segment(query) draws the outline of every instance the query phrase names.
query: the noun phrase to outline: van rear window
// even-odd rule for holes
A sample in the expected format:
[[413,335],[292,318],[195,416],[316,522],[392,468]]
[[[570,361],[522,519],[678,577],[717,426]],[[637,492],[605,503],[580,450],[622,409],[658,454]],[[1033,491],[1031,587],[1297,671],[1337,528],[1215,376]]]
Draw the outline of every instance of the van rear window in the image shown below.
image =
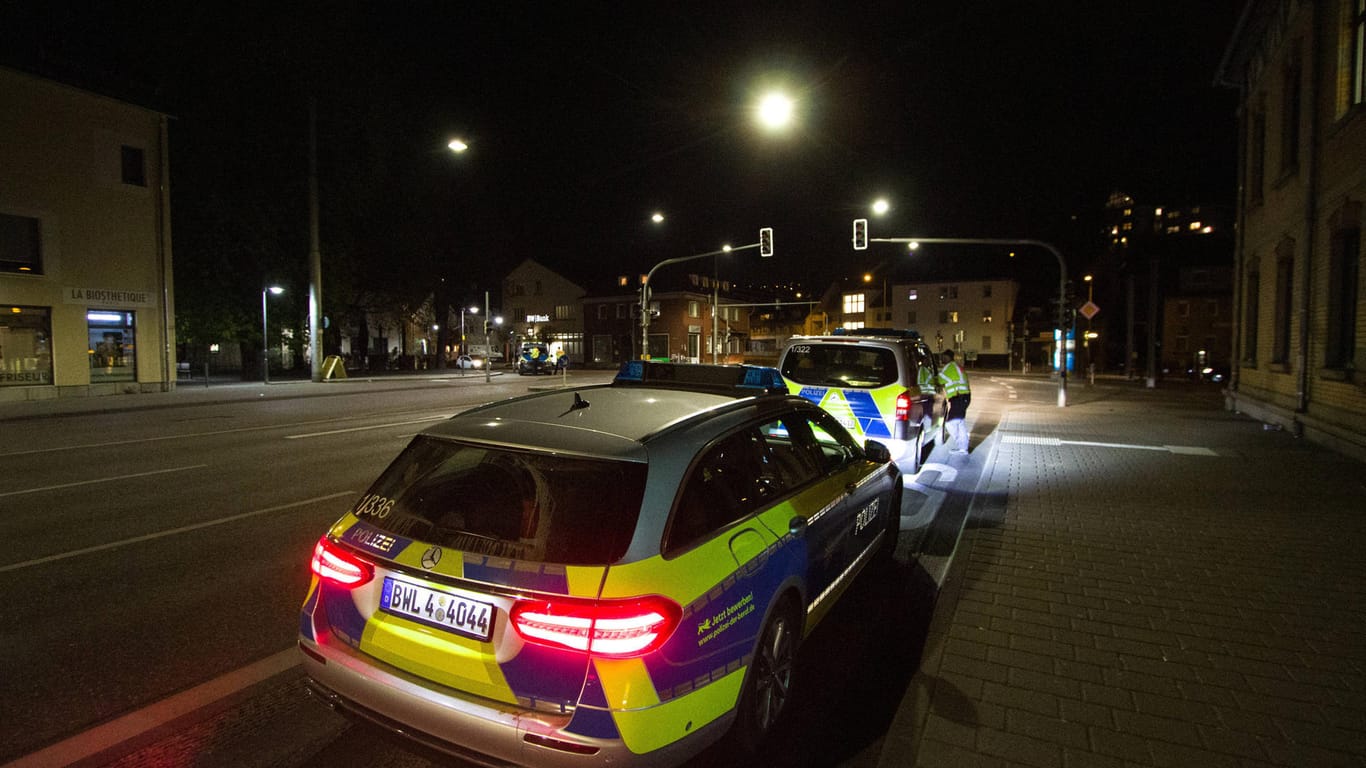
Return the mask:
[[605,565],[618,561],[625,553],[635,529],[642,501],[646,469],[644,464],[548,455],[447,441],[419,436],[399,455],[352,511],[367,522],[394,534],[474,554],[568,565]]
[[876,388],[896,383],[899,379],[896,357],[892,350],[884,347],[858,346],[847,344],[817,344],[792,344],[783,358],[780,370],[785,378],[803,385],[862,388]]

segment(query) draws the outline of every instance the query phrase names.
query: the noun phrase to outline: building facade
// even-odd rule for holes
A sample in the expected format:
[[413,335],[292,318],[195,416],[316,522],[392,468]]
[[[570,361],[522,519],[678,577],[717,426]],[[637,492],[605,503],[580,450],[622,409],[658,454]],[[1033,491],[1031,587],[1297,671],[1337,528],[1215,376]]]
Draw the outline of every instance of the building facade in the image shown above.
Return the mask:
[[1230,407],[1352,455],[1366,458],[1366,338],[1360,248],[1366,180],[1366,3],[1362,0],[1254,0],[1247,4],[1220,65],[1219,80],[1239,89],[1239,239],[1236,247],[1234,369],[1228,396]]
[[[745,359],[750,333],[750,305],[738,306],[731,295],[731,283],[706,275],[686,274],[673,284],[665,283],[651,294],[648,354],[653,359],[700,363],[740,363]],[[583,303],[588,365],[613,368],[626,360],[639,358],[642,353],[639,278],[618,275],[611,290],[605,289],[585,298]]]
[[523,341],[531,339],[548,342],[553,352],[562,349],[572,364],[581,365],[585,362],[583,305],[585,289],[532,259],[526,259],[504,277],[502,301],[505,325],[509,332],[511,346],[515,349]]
[[167,116],[160,113],[10,69],[0,68],[0,267],[0,401],[163,391],[174,388],[176,376],[170,225]]

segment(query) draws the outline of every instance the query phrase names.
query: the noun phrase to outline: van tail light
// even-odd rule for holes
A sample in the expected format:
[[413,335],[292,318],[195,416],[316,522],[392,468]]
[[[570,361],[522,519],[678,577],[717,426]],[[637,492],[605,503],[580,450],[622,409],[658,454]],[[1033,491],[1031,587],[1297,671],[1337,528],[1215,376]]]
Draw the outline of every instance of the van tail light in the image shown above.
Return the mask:
[[358,558],[323,536],[315,547],[311,563],[311,571],[319,577],[327,581],[350,588],[359,587],[374,578],[374,569],[372,565]]
[[510,611],[511,624],[522,639],[532,643],[587,652],[597,656],[625,658],[644,655],[661,647],[680,623],[682,611],[678,604],[659,595],[621,600],[579,600],[565,599],[521,601],[513,605]]
[[909,421],[910,410],[911,406],[911,397],[909,391],[904,391],[897,396],[895,406],[895,419],[898,421]]

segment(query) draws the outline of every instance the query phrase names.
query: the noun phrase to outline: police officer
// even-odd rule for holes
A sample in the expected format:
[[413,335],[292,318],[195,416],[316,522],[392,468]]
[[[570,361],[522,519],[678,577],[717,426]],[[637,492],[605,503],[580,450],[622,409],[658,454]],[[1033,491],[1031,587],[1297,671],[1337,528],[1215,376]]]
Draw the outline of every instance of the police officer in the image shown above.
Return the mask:
[[956,453],[966,453],[968,448],[968,429],[964,421],[966,412],[970,402],[970,388],[967,375],[955,361],[954,351],[950,349],[942,352],[943,364],[939,372],[939,380],[943,383],[945,396],[949,403],[949,410],[946,419],[946,427],[950,434],[951,450]]

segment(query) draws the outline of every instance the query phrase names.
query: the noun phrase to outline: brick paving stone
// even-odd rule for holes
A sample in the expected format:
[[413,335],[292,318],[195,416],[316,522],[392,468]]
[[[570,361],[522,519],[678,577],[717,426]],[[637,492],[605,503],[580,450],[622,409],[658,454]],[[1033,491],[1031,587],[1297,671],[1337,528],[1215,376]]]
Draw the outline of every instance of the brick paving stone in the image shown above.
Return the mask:
[[[1366,551],[1366,466],[1223,410],[1219,398],[1164,387],[1152,391],[1116,384],[1085,389],[1068,407],[1012,405],[1001,416],[982,483],[1004,501],[1004,515],[994,511],[988,524],[965,528],[945,583],[962,597],[943,602],[947,651],[927,673],[972,681],[974,701],[947,706],[953,726],[936,721],[910,754],[883,751],[880,766],[963,764],[997,759],[1013,764],[1081,766],[1366,766],[1366,570],[1361,553]],[[1208,447],[1213,456],[1123,446]]]

